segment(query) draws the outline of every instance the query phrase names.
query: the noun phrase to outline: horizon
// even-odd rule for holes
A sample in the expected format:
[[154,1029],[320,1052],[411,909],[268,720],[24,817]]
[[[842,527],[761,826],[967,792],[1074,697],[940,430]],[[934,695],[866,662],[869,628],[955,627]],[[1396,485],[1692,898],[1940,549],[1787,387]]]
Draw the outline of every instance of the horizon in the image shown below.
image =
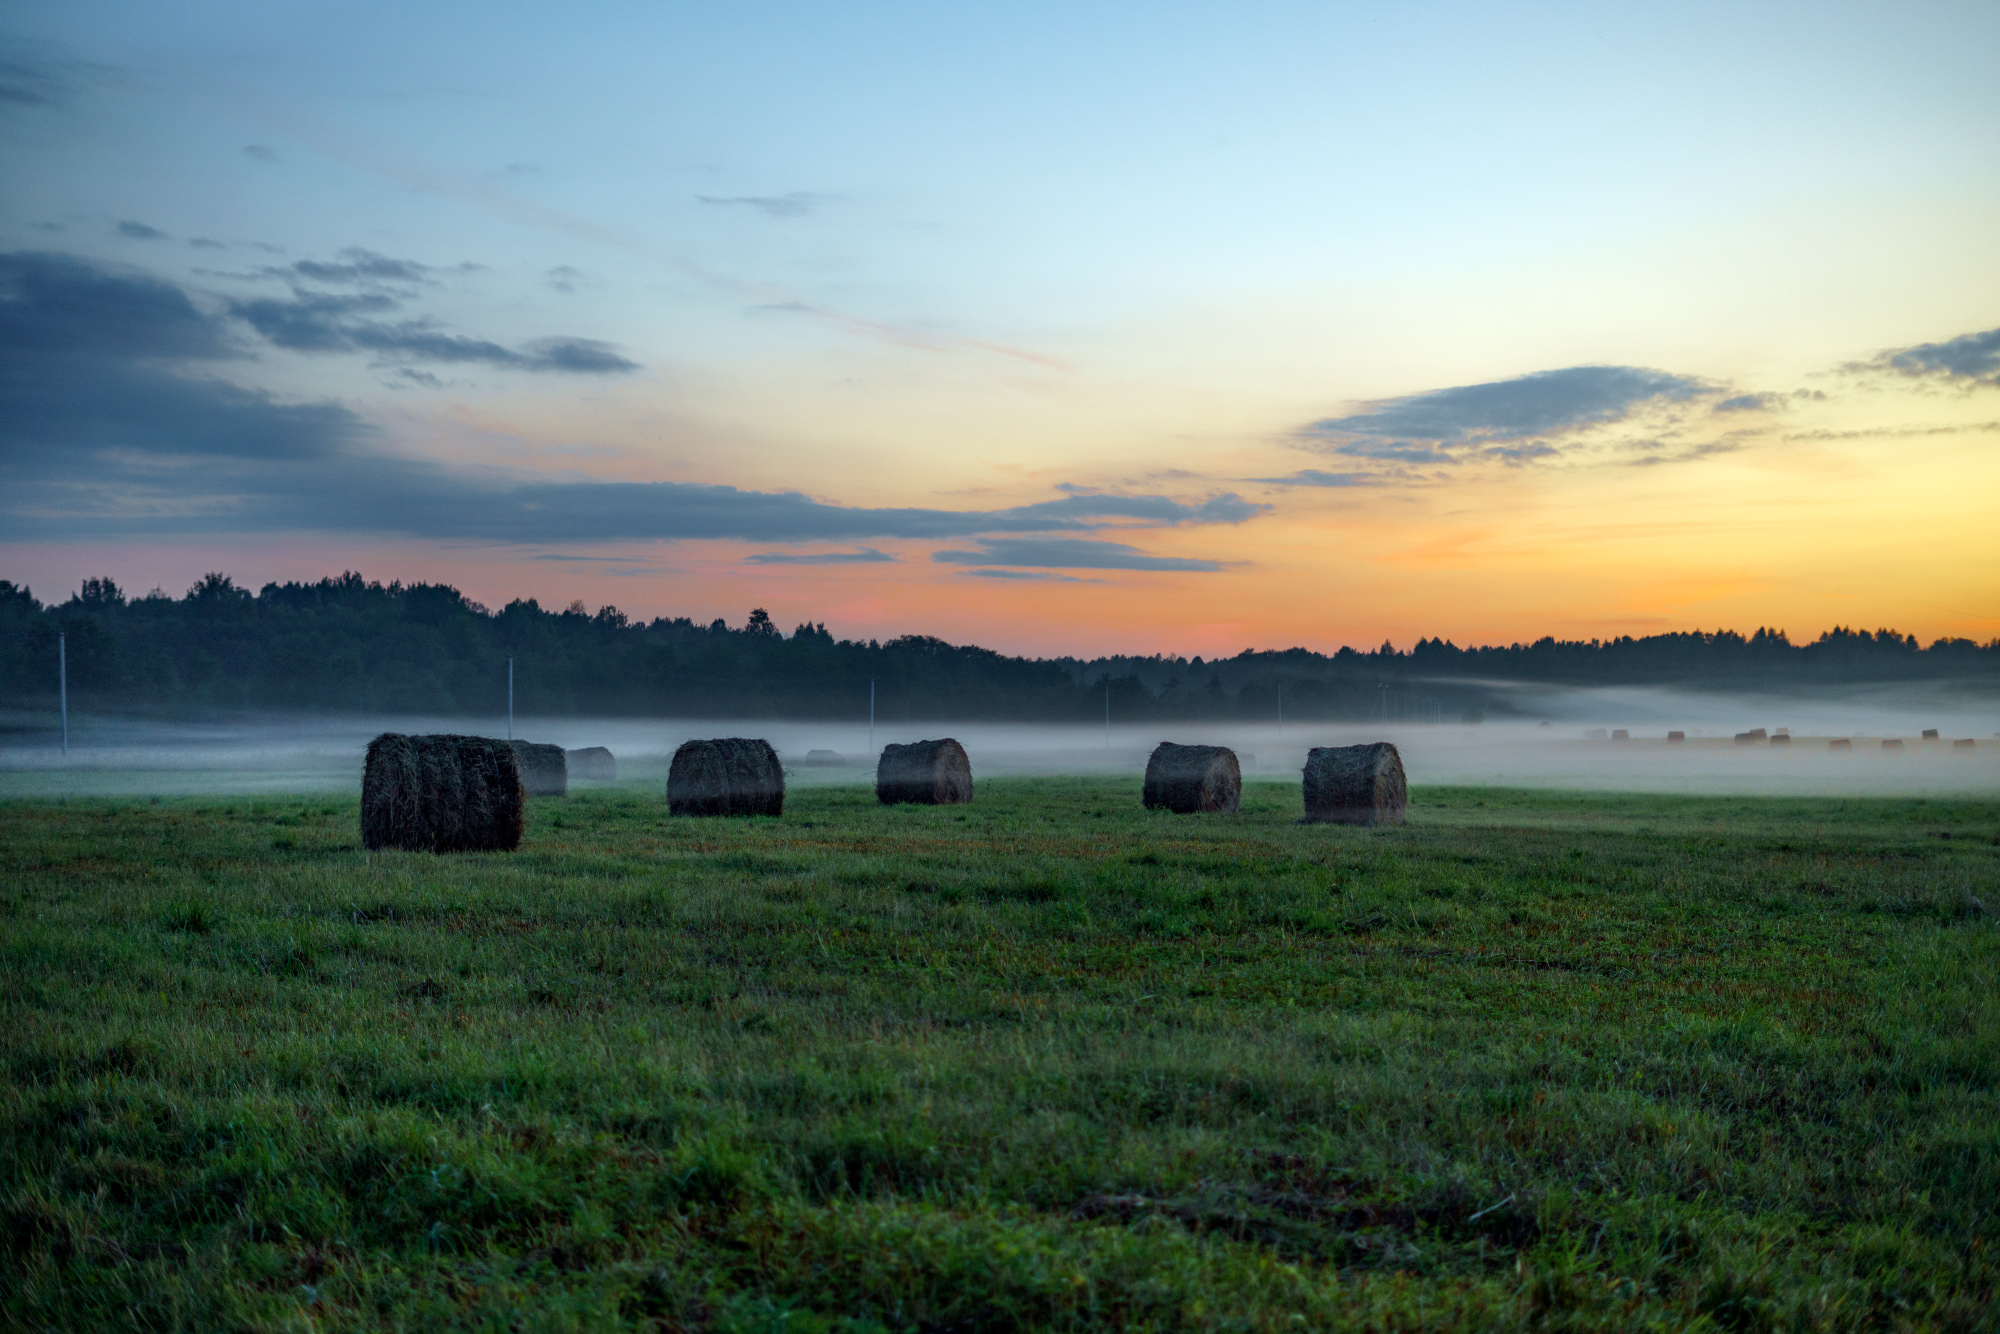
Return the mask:
[[1981,53],[2000,45],[2000,10],[1984,5],[1687,7],[1668,13],[1452,5],[1396,12],[1308,6],[952,9],[745,5],[718,12],[357,4],[330,10],[86,0],[0,20],[0,460],[0,564],[31,586],[185,587],[211,569],[252,570],[252,586],[390,566],[494,606],[513,596],[709,621],[764,606],[781,625],[822,620],[861,640],[914,631],[1028,656],[1230,655],[1246,642],[1358,646],[1436,637],[1461,645],[1641,637],[1698,625],[1897,626],[1923,640],[2000,638],[2000,160],[2000,92]]

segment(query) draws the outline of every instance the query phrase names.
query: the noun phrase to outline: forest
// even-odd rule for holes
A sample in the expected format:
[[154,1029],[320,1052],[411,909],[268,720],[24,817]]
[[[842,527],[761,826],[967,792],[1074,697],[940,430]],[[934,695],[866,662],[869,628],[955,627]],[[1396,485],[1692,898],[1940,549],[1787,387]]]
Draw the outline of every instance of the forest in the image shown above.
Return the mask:
[[1508,683],[1766,689],[1925,679],[2000,682],[2000,643],[1943,638],[1927,645],[1892,630],[1835,629],[1797,645],[1781,630],[1685,632],[1651,636],[1470,647],[1428,637],[1408,649],[1246,650],[1232,657],[1023,658],[912,633],[884,642],[839,639],[810,621],[786,633],[760,608],[738,626],[671,616],[636,622],[614,607],[549,610],[526,598],[492,611],[447,585],[369,581],[353,571],[311,583],[269,583],[254,593],[221,573],[208,574],[179,598],[158,591],[130,599],[110,579],[90,579],[64,602],[43,605],[28,589],[0,579],[0,704],[40,710],[56,702],[60,635],[72,705],[143,716],[178,717],[275,710],[445,715],[490,714],[504,708],[511,660],[517,711],[532,715],[850,718],[866,713],[872,688],[879,717],[890,720],[1067,721],[1114,718],[1360,719],[1385,716],[1475,721],[1508,713]]

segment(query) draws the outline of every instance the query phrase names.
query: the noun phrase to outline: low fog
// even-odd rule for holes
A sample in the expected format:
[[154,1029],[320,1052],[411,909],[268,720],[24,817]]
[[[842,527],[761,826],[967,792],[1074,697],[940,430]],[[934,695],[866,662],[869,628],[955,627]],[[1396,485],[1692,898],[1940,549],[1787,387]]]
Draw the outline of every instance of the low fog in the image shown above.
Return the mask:
[[[950,734],[967,746],[977,776],[1142,772],[1148,751],[1160,740],[1228,745],[1238,750],[1247,780],[1295,781],[1309,747],[1388,739],[1399,747],[1412,783],[1729,794],[2000,793],[2000,701],[1921,685],[1801,696],[1732,695],[1638,688],[1583,689],[1509,685],[1505,690],[1519,717],[1481,722],[1250,723],[1235,721],[1092,725],[877,722],[872,746]],[[320,716],[167,723],[72,714],[68,756],[62,754],[54,715],[16,711],[0,716],[0,795],[146,795],[356,791],[367,739],[384,730],[506,735],[506,718]],[[662,782],[674,747],[691,737],[765,736],[778,749],[795,785],[870,781],[874,755],[865,716],[852,722],[518,717],[514,736],[571,747],[606,745],[618,756],[621,783]],[[1737,744],[1736,733],[1789,729],[1790,743]],[[1829,747],[1835,737],[1852,739],[1851,750]],[[1665,740],[1669,729],[1687,734],[1680,745]],[[1901,751],[1883,748],[1883,739],[1902,739]]]

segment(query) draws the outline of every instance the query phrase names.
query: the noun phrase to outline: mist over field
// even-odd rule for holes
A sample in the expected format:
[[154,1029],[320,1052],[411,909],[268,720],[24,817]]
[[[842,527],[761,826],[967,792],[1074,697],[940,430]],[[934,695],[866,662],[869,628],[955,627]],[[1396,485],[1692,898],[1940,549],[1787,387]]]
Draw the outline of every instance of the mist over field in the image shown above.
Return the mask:
[[[621,783],[662,782],[674,748],[691,737],[764,736],[778,749],[794,785],[871,782],[875,753],[884,744],[950,734],[967,746],[977,776],[1138,773],[1159,740],[1229,745],[1252,781],[1295,782],[1309,747],[1387,739],[1399,746],[1412,783],[1755,795],[2000,792],[2000,698],[1936,683],[1907,683],[1804,695],[1711,693],[1659,688],[1585,688],[1489,683],[1533,721],[1360,722],[1112,721],[1112,725],[878,720],[872,736],[865,716],[846,722],[725,718],[516,717],[515,737],[570,747],[607,746],[618,756]],[[506,735],[505,717],[259,715],[204,722],[157,722],[71,713],[71,751],[64,757],[54,714],[14,709],[0,714],[0,796],[358,791],[363,748],[382,730]],[[1791,743],[1737,744],[1734,735],[1754,728],[1790,730]],[[1589,735],[1599,729],[1630,732],[1623,741]],[[1851,751],[1828,748],[1836,736],[1853,739]],[[1668,730],[1685,731],[1684,743],[1668,743]],[[1883,749],[1883,739],[1902,739],[1901,751]]]

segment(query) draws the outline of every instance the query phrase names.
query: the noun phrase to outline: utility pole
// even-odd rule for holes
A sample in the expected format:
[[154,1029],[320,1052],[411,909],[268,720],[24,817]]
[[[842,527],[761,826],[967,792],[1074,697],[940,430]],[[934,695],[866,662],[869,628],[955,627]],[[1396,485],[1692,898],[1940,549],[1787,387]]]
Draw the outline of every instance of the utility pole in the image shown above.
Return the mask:
[[514,658],[510,656],[508,660],[508,709],[507,738],[510,742],[513,738],[514,716]]
[[1105,746],[1108,751],[1111,743],[1110,705],[1110,688],[1109,679],[1107,674],[1105,690],[1104,710],[1105,730]]
[[59,631],[59,695],[61,719],[61,740],[62,754],[66,758],[69,750],[67,716],[66,665],[66,633]]
[[871,676],[870,683],[869,714],[869,732],[868,753],[872,756],[876,754],[874,742],[875,732],[876,698],[876,679]]

